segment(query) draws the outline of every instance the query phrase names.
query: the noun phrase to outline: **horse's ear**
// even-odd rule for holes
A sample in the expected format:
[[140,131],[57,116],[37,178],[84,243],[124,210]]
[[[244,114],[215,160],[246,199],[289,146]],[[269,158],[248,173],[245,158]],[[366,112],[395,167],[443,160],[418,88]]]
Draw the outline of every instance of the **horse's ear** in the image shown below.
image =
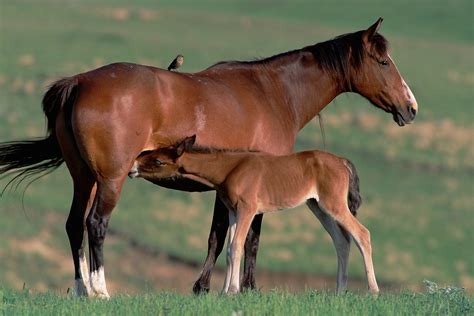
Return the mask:
[[363,39],[365,43],[366,43],[370,42],[373,36],[377,33],[380,28],[383,18],[381,17],[379,17],[379,19],[363,33]]

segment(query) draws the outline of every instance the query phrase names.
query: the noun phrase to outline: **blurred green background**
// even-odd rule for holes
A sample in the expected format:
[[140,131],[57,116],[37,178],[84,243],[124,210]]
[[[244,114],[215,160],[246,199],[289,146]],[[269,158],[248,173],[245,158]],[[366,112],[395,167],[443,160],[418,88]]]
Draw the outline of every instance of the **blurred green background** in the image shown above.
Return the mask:
[[[443,284],[466,287],[471,294],[474,288],[474,214],[474,141],[474,74],[473,1],[369,1],[269,1],[151,1],[117,1],[1,0],[0,5],[0,142],[43,136],[46,128],[40,102],[47,85],[56,79],[117,61],[126,61],[165,67],[179,52],[185,56],[185,64],[179,71],[195,72],[221,60],[246,60],[268,56],[323,41],[341,34],[367,28],[381,15],[385,18],[380,32],[390,40],[393,59],[418,100],[420,110],[415,124],[399,128],[388,115],[370,105],[364,98],[353,94],[341,95],[323,111],[327,138],[326,150],[350,158],[359,170],[364,201],[358,216],[372,233],[376,274],[384,287],[419,289],[424,278]],[[107,282],[112,293],[132,293],[163,288],[189,293],[206,253],[214,193],[192,194],[167,190],[139,180],[128,180],[110,223],[111,231],[105,245]],[[63,165],[59,170],[33,183],[26,191],[6,192],[0,199],[0,285],[21,288],[25,282],[32,289],[64,291],[73,282],[73,267],[64,226],[72,196],[72,183]],[[265,216],[258,262],[257,281],[265,290],[277,283],[281,286],[333,288],[335,282],[336,258],[330,238],[310,212],[303,208]],[[301,132],[295,149],[321,148],[323,140],[315,119]],[[362,258],[353,246],[350,264],[350,287],[365,283]],[[2,188],[8,179],[0,181]],[[218,266],[225,265],[221,257]]]

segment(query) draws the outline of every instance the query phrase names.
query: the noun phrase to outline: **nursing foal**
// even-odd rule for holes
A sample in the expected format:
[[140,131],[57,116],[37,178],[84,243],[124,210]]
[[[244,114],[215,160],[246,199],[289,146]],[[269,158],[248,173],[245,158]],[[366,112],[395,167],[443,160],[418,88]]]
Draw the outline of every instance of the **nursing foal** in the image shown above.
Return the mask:
[[[229,221],[230,227],[227,257],[227,270],[223,293],[239,293],[240,261],[244,242],[253,219],[255,215],[299,206],[305,202],[316,216],[322,213],[332,218],[333,225],[340,225],[353,237],[363,257],[370,292],[379,293],[373,266],[370,233],[355,217],[356,211],[360,205],[359,180],[354,166],[349,160],[318,150],[300,152],[284,156],[277,156],[255,152],[221,150],[193,147],[196,136],[191,136],[176,145],[145,153],[138,157],[134,166],[130,173],[130,177],[142,177],[151,181],[157,181],[164,178],[188,178],[215,188],[229,210]],[[349,243],[335,240],[336,247],[344,247]],[[349,241],[351,236],[343,236]],[[350,251],[347,247],[341,251]]]

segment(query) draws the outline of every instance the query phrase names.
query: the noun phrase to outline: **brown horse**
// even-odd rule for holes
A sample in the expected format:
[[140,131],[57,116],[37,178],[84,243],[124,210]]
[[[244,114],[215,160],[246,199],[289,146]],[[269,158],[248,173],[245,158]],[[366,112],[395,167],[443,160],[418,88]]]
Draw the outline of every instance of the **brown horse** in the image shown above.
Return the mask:
[[[317,217],[321,212],[329,217],[332,224],[349,233],[355,240],[364,259],[369,289],[375,295],[379,290],[375,277],[372,260],[372,252],[369,231],[356,219],[355,215],[361,201],[359,190],[359,179],[355,168],[349,160],[321,151],[306,151],[282,156],[260,153],[221,151],[204,148],[193,148],[195,136],[186,139],[176,145],[139,156],[131,174],[154,182],[164,178],[187,178],[201,182],[216,189],[218,194],[229,210],[229,219],[230,227],[227,258],[227,270],[223,292],[236,293],[240,291],[240,261],[244,241],[254,217],[259,214],[296,207],[305,202]],[[348,253],[348,249],[342,244],[335,243],[338,253]],[[344,235],[347,243],[351,236]]]
[[[116,63],[60,80],[52,85],[43,97],[43,109],[48,121],[48,135],[45,139],[0,144],[0,173],[17,172],[16,181],[33,174],[51,171],[65,161],[73,180],[74,193],[66,228],[70,242],[75,271],[74,292],[79,295],[108,297],[104,274],[103,246],[110,216],[119,199],[124,181],[137,156],[144,151],[158,148],[193,134],[197,135],[201,145],[223,148],[249,148],[274,154],[287,154],[291,152],[298,132],[316,115],[339,94],[346,92],[356,92],[367,98],[372,104],[392,114],[394,120],[401,126],[414,120],[417,109],[416,100],[387,52],[387,41],[377,32],[381,24],[381,19],[366,30],[344,35],[328,41],[252,62],[223,62],[197,73],[177,73],[142,65],[123,63]],[[208,289],[212,268],[223,247],[228,226],[226,207],[220,198],[216,198],[207,258],[200,276],[193,288],[195,292]],[[246,254],[243,286],[255,287],[254,269],[262,216],[257,215],[251,227],[245,248]],[[177,182],[163,181],[159,185],[182,190],[205,190],[209,188],[195,181]],[[84,249],[84,233],[88,231],[90,276],[88,271]],[[332,235],[341,235],[341,231],[325,226]]]

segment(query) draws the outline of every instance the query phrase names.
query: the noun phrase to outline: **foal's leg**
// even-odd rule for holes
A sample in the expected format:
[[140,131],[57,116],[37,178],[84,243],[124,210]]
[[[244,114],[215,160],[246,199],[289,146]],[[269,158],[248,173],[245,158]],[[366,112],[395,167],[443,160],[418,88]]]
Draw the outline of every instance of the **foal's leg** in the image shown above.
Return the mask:
[[212,222],[211,229],[208,240],[208,253],[202,270],[198,278],[193,287],[193,292],[196,294],[209,291],[210,287],[210,281],[212,270],[218,257],[222,250],[225,242],[226,233],[229,226],[229,212],[219,196],[217,195],[216,197]]
[[245,243],[244,273],[243,276],[241,286],[244,289],[256,289],[256,282],[255,278],[256,270],[256,261],[262,222],[263,214],[260,214],[255,216],[250,227]]
[[374,294],[376,294],[380,291],[376,281],[372,259],[372,251],[369,230],[362,225],[351,213],[346,204],[345,206],[334,209],[337,212],[332,212],[328,207],[327,212],[334,217],[337,222],[352,235],[363,257],[364,261],[368,284],[369,291]]
[[319,220],[325,229],[331,236],[337,255],[337,286],[336,290],[338,294],[343,293],[347,289],[348,269],[348,262],[350,250],[351,238],[347,231],[339,225],[338,225],[336,221],[321,210],[316,200],[312,199],[306,203],[312,212]]
[[228,292],[230,284],[232,273],[232,269],[231,250],[232,242],[234,239],[236,228],[236,215],[234,211],[230,211],[228,212],[229,224],[229,234],[227,247],[226,262],[227,265],[226,270],[225,280],[222,292],[224,294]]
[[240,208],[237,212],[237,216],[235,234],[231,244],[231,253],[230,257],[231,261],[231,267],[232,271],[230,283],[227,293],[231,293],[232,294],[240,292],[240,265],[245,239],[248,233],[251,224],[255,214],[254,210],[250,208],[246,208],[244,209]]
[[91,273],[90,279],[92,295],[101,298],[110,298],[106,287],[103,254],[103,246],[111,213],[118,201],[121,191],[125,176],[114,179],[102,179],[98,180],[97,191],[93,206],[87,218],[87,226],[89,242],[90,267]]

